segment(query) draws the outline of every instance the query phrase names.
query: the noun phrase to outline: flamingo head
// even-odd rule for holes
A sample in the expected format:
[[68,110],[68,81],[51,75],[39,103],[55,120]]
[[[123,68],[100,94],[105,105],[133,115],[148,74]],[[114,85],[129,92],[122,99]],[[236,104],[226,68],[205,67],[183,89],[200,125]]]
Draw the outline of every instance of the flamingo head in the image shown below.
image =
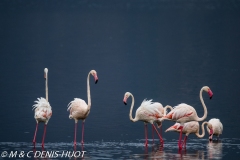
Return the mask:
[[203,88],[205,92],[206,91],[209,95],[210,99],[212,99],[213,95],[213,93],[209,87],[208,86],[204,86]]
[[90,72],[93,77],[94,77],[95,83],[96,85],[98,81],[97,72],[95,70],[91,70]]
[[44,78],[46,79],[47,78],[48,70],[46,67],[44,70]]
[[211,142],[213,135],[213,129],[212,124],[208,123],[209,133],[209,139]]
[[180,132],[179,128],[180,126],[180,124],[179,123],[175,123],[174,125],[168,128],[165,132],[172,131],[176,131]]
[[128,97],[132,94],[130,92],[126,92],[124,96],[124,97],[123,101],[125,105],[127,105],[127,101]]

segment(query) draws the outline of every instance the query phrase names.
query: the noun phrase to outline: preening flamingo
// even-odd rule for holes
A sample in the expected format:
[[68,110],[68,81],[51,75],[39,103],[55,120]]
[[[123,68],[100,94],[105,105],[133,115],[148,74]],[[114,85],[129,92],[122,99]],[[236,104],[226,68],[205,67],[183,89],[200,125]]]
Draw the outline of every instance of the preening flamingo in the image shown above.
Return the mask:
[[213,129],[212,130],[212,131],[207,128],[207,130],[209,134],[209,139],[211,142],[213,135],[216,135],[218,140],[219,140],[219,135],[221,135],[223,131],[223,126],[219,119],[215,118],[213,118],[211,119],[207,122],[211,124]]
[[46,68],[44,69],[45,87],[46,95],[46,99],[42,97],[37,99],[35,102],[37,103],[33,105],[33,109],[35,109],[35,114],[34,118],[35,118],[37,123],[36,124],[35,135],[34,133],[33,144],[35,148],[36,139],[36,136],[38,128],[38,123],[41,122],[45,123],[44,128],[44,132],[42,140],[42,147],[44,147],[44,141],[46,133],[46,130],[48,122],[52,115],[52,110],[50,105],[48,101],[48,69]]
[[88,74],[87,79],[87,90],[88,104],[83,100],[79,98],[74,98],[74,100],[69,103],[67,111],[71,111],[70,112],[69,118],[75,120],[75,130],[74,141],[74,145],[76,145],[76,141],[77,127],[78,120],[82,120],[82,138],[81,142],[82,144],[84,143],[83,139],[84,135],[84,124],[85,120],[90,112],[91,104],[90,87],[89,83],[90,75],[90,74],[94,77],[95,81],[95,85],[98,81],[97,72],[95,70],[91,70]]
[[[184,140],[182,144],[182,146],[185,146],[186,148],[186,142],[189,134],[196,134],[197,137],[200,138],[204,137],[205,133],[204,125],[207,124],[208,127],[206,128],[212,132],[212,125],[209,123],[205,121],[206,122],[203,122],[201,126],[202,130],[202,134],[200,136],[199,131],[199,123],[196,121],[191,121],[189,122],[184,123],[182,130],[182,133],[186,135],[185,136]],[[180,125],[181,127],[180,123],[175,123],[174,125],[168,128],[165,132],[171,131],[180,132],[181,132]]]
[[163,140],[161,136],[157,130],[153,123],[156,122],[159,127],[161,126],[161,122],[157,119],[163,116],[166,112],[166,108],[173,109],[169,106],[165,106],[167,107],[163,108],[162,104],[157,102],[152,102],[152,100],[143,100],[142,104],[141,105],[136,111],[135,118],[132,117],[132,112],[134,104],[134,97],[130,92],[126,92],[124,96],[124,97],[123,101],[125,105],[127,104],[127,100],[129,97],[130,95],[132,98],[132,102],[129,115],[131,121],[134,122],[139,121],[143,121],[145,126],[145,146],[149,145],[148,144],[147,135],[147,123],[151,123],[154,129],[158,135],[161,143],[163,146]]
[[202,92],[204,91],[208,93],[211,99],[213,95],[213,93],[209,87],[207,86],[205,86],[201,88],[200,93],[200,100],[202,104],[204,109],[204,113],[203,117],[199,118],[195,109],[191,106],[184,103],[182,103],[177,106],[165,116],[159,119],[160,121],[167,120],[175,121],[181,124],[180,129],[181,130],[180,133],[178,145],[180,150],[182,147],[181,143],[182,137],[182,130],[184,123],[191,121],[202,121],[206,119],[207,115],[207,109],[202,97]]

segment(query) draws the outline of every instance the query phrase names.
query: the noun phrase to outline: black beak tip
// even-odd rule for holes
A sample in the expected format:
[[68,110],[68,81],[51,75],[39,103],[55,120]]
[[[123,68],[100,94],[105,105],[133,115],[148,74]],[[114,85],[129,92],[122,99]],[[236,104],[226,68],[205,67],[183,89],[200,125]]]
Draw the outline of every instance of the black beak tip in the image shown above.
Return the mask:
[[98,78],[95,82],[96,85],[98,81]]
[[128,103],[124,102],[125,105],[128,105],[126,104]]
[[211,96],[210,98],[211,100],[213,96]]

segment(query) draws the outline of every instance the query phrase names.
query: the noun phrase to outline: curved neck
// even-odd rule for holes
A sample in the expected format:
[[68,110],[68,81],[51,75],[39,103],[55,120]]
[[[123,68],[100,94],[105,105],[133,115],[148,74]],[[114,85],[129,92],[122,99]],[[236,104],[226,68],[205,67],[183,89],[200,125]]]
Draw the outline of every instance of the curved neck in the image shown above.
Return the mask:
[[88,107],[90,110],[91,105],[91,101],[90,88],[89,80],[90,78],[90,71],[87,77],[87,91],[88,103]]
[[207,109],[202,97],[203,87],[200,91],[200,100],[202,104],[204,109],[204,113],[203,117],[200,118],[198,117],[197,121],[202,121],[206,119],[207,115]]
[[204,125],[208,123],[209,122],[204,121],[206,122],[203,122],[201,126],[202,130],[202,134],[200,136],[199,131],[199,130],[197,131],[199,132],[195,133],[197,137],[201,138],[204,137],[205,133]]
[[167,113],[167,109],[170,109],[170,112],[173,108],[170,106],[168,105],[164,107],[164,115],[163,115],[164,117]]
[[47,103],[48,101],[48,75],[46,73],[45,85],[46,99]]
[[132,98],[131,109],[130,107],[129,117],[131,121],[136,122],[137,121],[136,118],[136,116],[133,120],[132,113],[132,112],[134,104],[134,97],[131,93],[130,95]]

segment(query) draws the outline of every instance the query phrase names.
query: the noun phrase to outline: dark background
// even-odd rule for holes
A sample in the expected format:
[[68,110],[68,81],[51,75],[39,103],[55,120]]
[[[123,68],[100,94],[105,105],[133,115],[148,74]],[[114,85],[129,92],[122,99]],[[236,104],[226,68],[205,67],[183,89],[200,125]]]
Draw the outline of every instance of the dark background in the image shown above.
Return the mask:
[[[152,99],[166,105],[174,106],[183,102],[194,106],[200,118],[203,114],[203,109],[199,99],[199,92],[202,86],[208,85],[215,95],[211,101],[205,92],[203,97],[208,108],[208,116],[206,120],[213,118],[219,118],[225,126],[222,137],[233,138],[239,138],[239,110],[240,80],[239,76],[240,40],[240,2],[236,0],[221,1],[215,0],[196,1],[192,0],[127,0],[112,0],[100,1],[94,0],[70,1],[49,1],[45,0],[27,1],[14,1],[1,0],[0,5],[0,104],[0,136],[0,142],[32,142],[36,123],[32,106],[38,97],[45,97],[45,84],[43,76],[43,70],[46,66],[49,70],[49,101],[52,107],[53,114],[48,124],[46,142],[72,142],[74,133],[74,121],[68,118],[67,106],[69,102],[78,97],[87,101],[86,80],[88,72],[93,68],[98,72],[99,83],[95,85],[92,76],[90,80],[92,104],[91,112],[85,123],[85,142],[98,141],[137,141],[137,139],[144,139],[144,128],[142,122],[133,123],[129,120],[130,98],[126,107],[121,100],[127,90],[135,96],[134,118],[136,108],[139,107],[144,98]],[[176,133],[162,133],[165,140],[179,137]],[[44,124],[40,124],[36,141],[41,142]],[[164,122],[163,131],[174,123],[175,122]],[[78,136],[77,141],[81,140],[81,123],[79,123]],[[151,128],[149,124],[149,135],[151,139]]]

